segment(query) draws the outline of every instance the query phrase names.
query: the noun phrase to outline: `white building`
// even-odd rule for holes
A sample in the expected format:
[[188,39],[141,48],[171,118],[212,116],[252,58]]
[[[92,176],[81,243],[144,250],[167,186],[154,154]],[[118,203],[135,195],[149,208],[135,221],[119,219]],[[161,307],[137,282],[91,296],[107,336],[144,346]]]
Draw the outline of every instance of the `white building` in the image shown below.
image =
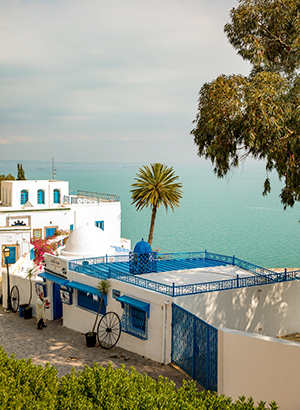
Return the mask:
[[1,181],[0,224],[0,239],[1,265],[4,269],[3,248],[7,246],[10,250],[10,265],[11,273],[24,269],[28,264],[28,259],[31,238],[46,238],[52,236],[56,230],[72,231],[83,225],[89,224],[105,231],[109,244],[130,249],[130,241],[121,238],[121,204],[118,196],[84,191],[78,191],[74,195],[69,195],[69,185],[68,181],[46,180],[23,180],[19,181]]
[[[121,347],[162,363],[174,362],[206,388],[236,399],[240,396],[253,397],[255,402],[263,400],[269,403],[274,399],[282,409],[298,410],[300,401],[300,392],[298,386],[298,377],[300,362],[300,344],[277,339],[283,335],[300,331],[300,288],[300,271],[278,273],[259,267],[236,258],[206,252],[194,252],[178,254],[157,254],[145,246],[145,242],[139,242],[130,254],[113,255],[108,247],[107,233],[92,226],[82,226],[71,234],[65,247],[61,249],[59,255],[46,255],[44,270],[36,279],[36,290],[43,289],[52,307],[47,311],[48,319],[63,317],[63,325],[84,333],[91,331],[99,304],[99,294],[97,287],[101,279],[109,279],[111,287],[102,307],[101,312],[103,319],[108,312],[113,312],[121,318],[121,336],[117,343]],[[20,287],[20,304],[28,300],[28,282],[16,275],[11,275],[11,284]],[[104,329],[104,334],[110,337],[110,326]],[[4,274],[4,307],[5,303],[6,276]],[[99,341],[104,336],[98,329]]]

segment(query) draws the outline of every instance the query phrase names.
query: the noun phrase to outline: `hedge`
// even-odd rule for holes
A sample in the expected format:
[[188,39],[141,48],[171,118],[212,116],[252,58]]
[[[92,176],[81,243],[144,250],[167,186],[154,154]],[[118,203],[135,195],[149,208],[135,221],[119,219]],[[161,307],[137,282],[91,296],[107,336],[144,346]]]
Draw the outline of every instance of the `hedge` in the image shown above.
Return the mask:
[[257,409],[261,410],[270,409],[274,410],[279,409],[274,401],[267,408],[265,402],[261,402],[256,406],[251,398],[240,397],[235,403],[230,397],[220,396],[211,392],[198,392],[195,383],[183,381],[182,385],[177,391],[174,382],[160,376],[157,382],[145,374],[138,373],[134,367],[127,371],[124,365],[117,369],[113,369],[111,363],[105,368],[95,363],[92,367],[85,366],[85,370],[76,372],[75,370],[59,379],[55,368],[47,363],[45,367],[33,365],[31,360],[15,360],[13,354],[10,358],[0,346],[0,409],[27,410],[53,409],[66,410],[95,410],[99,409],[108,410],[154,410],[158,409],[169,410],[248,410]]

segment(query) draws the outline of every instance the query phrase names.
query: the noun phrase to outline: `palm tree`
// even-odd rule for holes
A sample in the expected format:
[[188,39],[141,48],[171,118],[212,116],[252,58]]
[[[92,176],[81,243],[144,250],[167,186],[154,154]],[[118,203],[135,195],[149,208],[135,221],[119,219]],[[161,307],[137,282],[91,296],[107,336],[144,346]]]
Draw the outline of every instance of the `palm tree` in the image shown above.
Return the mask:
[[150,228],[148,242],[152,247],[154,225],[157,211],[160,205],[164,205],[167,211],[169,206],[174,212],[174,207],[179,207],[179,202],[182,197],[182,184],[175,182],[178,178],[175,174],[173,167],[168,167],[167,165],[159,163],[155,163],[148,166],[143,166],[136,175],[135,183],[130,186],[133,188],[130,192],[132,193],[132,204],[135,204],[137,210],[141,210],[145,207],[151,207],[152,211]]
[[107,294],[109,289],[111,285],[109,281],[107,280],[102,280],[98,283],[97,288],[100,293],[101,291],[101,297],[99,307],[95,320],[91,334],[94,334],[94,332],[97,322],[98,318],[101,308],[104,297]]

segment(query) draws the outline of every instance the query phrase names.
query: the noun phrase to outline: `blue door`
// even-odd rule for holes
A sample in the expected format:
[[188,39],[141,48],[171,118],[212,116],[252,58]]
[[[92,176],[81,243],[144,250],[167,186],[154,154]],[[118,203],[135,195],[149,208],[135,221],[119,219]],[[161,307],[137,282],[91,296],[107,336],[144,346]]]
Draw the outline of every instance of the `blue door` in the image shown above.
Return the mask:
[[63,313],[62,307],[62,303],[60,297],[60,285],[55,283],[53,283],[53,319],[58,319],[62,317]]
[[46,238],[53,236],[56,230],[56,228],[46,228]]

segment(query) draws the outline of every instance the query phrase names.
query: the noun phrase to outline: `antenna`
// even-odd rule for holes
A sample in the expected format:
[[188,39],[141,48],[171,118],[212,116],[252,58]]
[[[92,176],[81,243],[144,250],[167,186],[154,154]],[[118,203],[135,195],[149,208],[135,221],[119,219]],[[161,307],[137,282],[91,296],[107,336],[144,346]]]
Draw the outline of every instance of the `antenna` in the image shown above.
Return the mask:
[[57,169],[54,165],[54,160],[52,157],[52,180],[56,179],[55,178],[56,173]]

